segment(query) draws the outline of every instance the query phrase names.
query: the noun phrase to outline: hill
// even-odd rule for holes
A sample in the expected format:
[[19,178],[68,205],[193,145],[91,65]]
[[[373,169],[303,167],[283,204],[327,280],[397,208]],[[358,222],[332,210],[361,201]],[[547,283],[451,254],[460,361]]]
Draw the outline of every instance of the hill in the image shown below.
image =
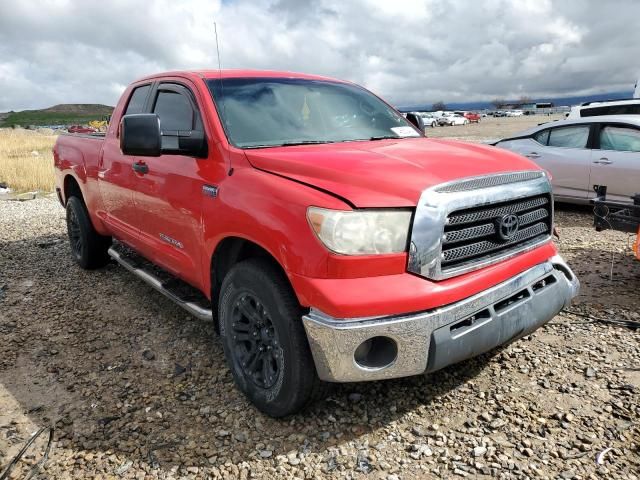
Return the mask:
[[113,107],[99,104],[60,104],[45,109],[35,110],[26,110],[18,112],[9,112],[0,114],[0,127],[7,127],[15,125],[19,125],[25,127],[31,125],[39,126],[50,125],[60,125],[85,124],[91,120],[100,120],[103,116],[112,114]]

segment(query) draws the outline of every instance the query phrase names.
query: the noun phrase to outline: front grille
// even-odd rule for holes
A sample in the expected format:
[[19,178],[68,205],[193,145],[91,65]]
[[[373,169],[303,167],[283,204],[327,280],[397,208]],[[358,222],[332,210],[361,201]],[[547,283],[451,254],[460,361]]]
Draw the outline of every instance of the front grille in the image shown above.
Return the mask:
[[[482,261],[488,257],[495,256],[519,249],[542,240],[550,235],[552,227],[552,198],[547,194],[451,212],[447,217],[442,241],[441,268],[445,270]],[[500,219],[510,214],[518,217],[518,229],[507,238],[500,236]]]

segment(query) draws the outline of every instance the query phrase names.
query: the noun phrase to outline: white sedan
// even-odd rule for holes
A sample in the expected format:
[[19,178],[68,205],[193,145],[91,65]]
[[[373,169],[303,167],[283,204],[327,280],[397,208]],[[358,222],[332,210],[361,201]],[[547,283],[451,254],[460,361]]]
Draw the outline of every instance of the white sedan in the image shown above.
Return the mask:
[[449,126],[458,125],[465,125],[469,123],[468,119],[462,115],[458,114],[449,113],[442,116],[438,118],[438,125],[445,125]]
[[607,198],[611,200],[629,202],[629,197],[640,191],[640,115],[616,115],[608,116],[587,117],[576,120],[564,120],[542,124],[515,136],[498,141],[494,145],[523,155],[531,159],[551,174],[554,194],[557,200],[587,204],[590,199],[595,197],[594,188],[600,186],[607,186]]
[[425,127],[430,127],[435,128],[437,125],[437,119],[433,114],[427,113],[420,113],[419,115],[421,116]]

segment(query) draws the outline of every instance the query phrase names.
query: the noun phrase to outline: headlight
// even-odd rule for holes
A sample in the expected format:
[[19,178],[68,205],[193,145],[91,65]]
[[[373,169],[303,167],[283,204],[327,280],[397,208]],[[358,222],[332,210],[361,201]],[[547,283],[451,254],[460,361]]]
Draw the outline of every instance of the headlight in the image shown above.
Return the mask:
[[364,210],[348,211],[332,210],[315,207],[308,207],[307,216],[312,229],[323,244],[330,250],[336,253],[347,255],[360,255],[398,253],[406,251],[407,245],[407,239],[411,217],[411,211],[405,210]]

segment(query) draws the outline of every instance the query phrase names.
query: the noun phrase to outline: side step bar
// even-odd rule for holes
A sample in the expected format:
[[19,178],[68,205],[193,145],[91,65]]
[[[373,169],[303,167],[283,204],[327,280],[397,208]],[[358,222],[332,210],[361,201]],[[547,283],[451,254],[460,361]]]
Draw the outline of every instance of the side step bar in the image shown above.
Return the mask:
[[132,263],[112,247],[108,251],[109,256],[132,273],[191,314],[200,319],[206,321],[212,320],[212,313],[211,309],[207,309],[191,301],[185,300],[181,298],[173,292],[166,288],[160,280],[150,273]]

